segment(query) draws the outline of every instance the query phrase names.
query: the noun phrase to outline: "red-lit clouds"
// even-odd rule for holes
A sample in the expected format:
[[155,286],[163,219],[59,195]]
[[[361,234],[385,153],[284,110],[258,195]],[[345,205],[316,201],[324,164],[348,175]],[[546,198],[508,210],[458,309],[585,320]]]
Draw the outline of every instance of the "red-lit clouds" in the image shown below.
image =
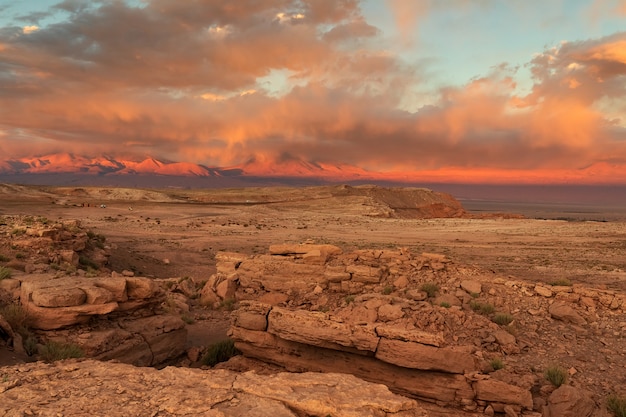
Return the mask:
[[[411,113],[402,105],[411,92],[428,84],[425,68],[411,66],[383,46],[381,31],[363,19],[358,0],[329,0],[199,1],[153,0],[141,8],[116,1],[85,8],[66,1],[58,7],[67,11],[64,21],[38,29],[4,28],[0,32],[0,153],[16,157],[69,150],[81,154],[145,155],[217,166],[236,166],[256,156],[260,160],[276,160],[286,155],[311,161],[359,166],[372,171],[424,173],[445,180],[469,180],[472,175],[488,180],[498,176],[533,181],[583,180],[591,165],[603,163],[591,180],[606,181],[623,177],[626,160],[626,32],[588,41],[565,43],[536,55],[529,64],[534,79],[531,93],[521,94],[515,82],[516,71],[505,65],[462,86],[440,88],[432,102]],[[277,93],[271,90],[278,70],[286,87]],[[399,21],[402,31],[409,31],[411,14]],[[399,12],[411,2],[390,1]],[[428,13],[426,8],[411,13]]]

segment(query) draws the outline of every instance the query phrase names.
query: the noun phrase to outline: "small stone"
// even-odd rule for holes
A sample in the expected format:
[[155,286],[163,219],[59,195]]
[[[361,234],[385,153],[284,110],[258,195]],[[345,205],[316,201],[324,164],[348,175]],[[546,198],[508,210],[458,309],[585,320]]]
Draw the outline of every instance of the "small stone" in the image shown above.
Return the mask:
[[482,286],[480,282],[475,281],[471,280],[465,280],[460,283],[461,288],[470,294],[480,294],[482,290]]
[[549,298],[553,296],[553,291],[546,287],[540,285],[536,285],[534,289],[535,293],[544,297]]

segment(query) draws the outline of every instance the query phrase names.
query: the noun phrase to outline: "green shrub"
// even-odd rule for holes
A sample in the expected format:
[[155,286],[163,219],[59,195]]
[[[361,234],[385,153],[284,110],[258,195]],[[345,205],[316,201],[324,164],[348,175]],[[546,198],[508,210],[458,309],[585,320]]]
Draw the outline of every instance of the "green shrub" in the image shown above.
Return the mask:
[[392,293],[393,291],[393,287],[391,286],[385,286],[382,292],[383,295],[388,295]]
[[72,358],[80,358],[84,356],[82,349],[78,346],[73,344],[67,343],[61,343],[52,341],[48,341],[42,348],[40,352],[40,355],[43,360],[47,362],[54,362],[54,361]]
[[79,264],[84,267],[90,268],[94,270],[98,270],[99,269],[99,265],[87,257],[83,255],[82,255],[80,256],[79,257]]
[[0,313],[5,319],[9,324],[14,331],[21,332],[22,329],[28,329],[31,323],[31,319],[26,309],[25,309],[19,304],[9,304],[0,308]]
[[504,368],[504,363],[502,359],[500,358],[495,358],[490,361],[490,364],[493,370],[499,370]]
[[234,341],[230,339],[227,339],[209,346],[206,352],[201,359],[201,364],[208,366],[213,366],[218,363],[226,361],[232,357],[241,353],[235,348]]
[[567,381],[567,371],[563,368],[557,365],[554,365],[547,368],[544,374],[545,378],[556,387],[559,387]]
[[451,306],[451,304],[447,302],[443,301],[440,304],[440,306],[446,308],[450,308]]
[[0,266],[0,280],[7,279],[5,278],[10,278],[12,275],[11,269],[4,267]]
[[435,283],[429,282],[428,283],[424,283],[421,287],[421,291],[423,291],[427,293],[428,297],[434,297],[439,290],[439,286]]
[[187,324],[191,324],[195,323],[195,320],[191,315],[187,314],[183,314],[181,317],[182,320]]
[[549,283],[550,285],[555,286],[572,286],[572,282],[568,279],[566,278],[562,278],[557,280],[556,280]]
[[236,300],[232,298],[227,298],[223,300],[220,303],[219,307],[228,311],[231,311],[235,309],[236,304]]
[[10,261],[10,258],[4,255],[0,254],[0,262],[6,262]]
[[23,345],[24,349],[29,356],[32,356],[37,353],[37,340],[35,336],[29,331],[26,331],[26,334],[22,333],[21,334],[23,338]]
[[499,325],[509,325],[514,319],[512,315],[505,313],[497,313],[493,318],[493,322],[494,322]]
[[626,396],[619,396],[616,394],[611,394],[607,399],[607,406],[610,411],[617,417],[626,417]]
[[488,303],[481,303],[477,301],[470,301],[470,308],[480,314],[485,315],[489,315],[495,312],[495,307],[492,305]]

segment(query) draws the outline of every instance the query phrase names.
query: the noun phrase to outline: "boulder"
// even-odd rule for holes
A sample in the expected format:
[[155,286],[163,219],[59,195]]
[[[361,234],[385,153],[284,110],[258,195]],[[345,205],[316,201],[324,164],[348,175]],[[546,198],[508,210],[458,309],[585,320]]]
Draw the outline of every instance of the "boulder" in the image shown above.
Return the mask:
[[87,297],[84,291],[79,288],[48,288],[35,289],[31,294],[31,300],[36,306],[43,307],[48,307],[52,308],[57,307],[62,307],[79,306],[85,303]]
[[493,379],[484,379],[475,382],[473,386],[476,393],[476,399],[494,403],[513,404],[521,406],[530,411],[533,407],[533,402],[531,392],[522,388],[500,381]]
[[399,305],[383,304],[385,305],[380,306],[378,310],[378,319],[383,322],[393,321],[404,317],[404,313],[402,309]]
[[586,325],[586,320],[581,316],[570,306],[563,302],[556,302],[549,306],[549,312],[551,316],[555,319],[574,324],[579,325]]
[[596,409],[596,405],[592,398],[591,394],[587,391],[567,385],[562,385],[552,392],[548,399],[548,404],[544,413],[544,417],[590,417]]

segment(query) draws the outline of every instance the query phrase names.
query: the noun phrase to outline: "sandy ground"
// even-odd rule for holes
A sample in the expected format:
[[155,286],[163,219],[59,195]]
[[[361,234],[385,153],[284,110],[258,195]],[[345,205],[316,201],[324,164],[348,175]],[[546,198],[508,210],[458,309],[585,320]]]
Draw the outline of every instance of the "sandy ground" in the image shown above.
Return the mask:
[[165,278],[189,276],[201,282],[214,272],[216,251],[233,251],[251,254],[264,252],[274,243],[301,242],[332,243],[346,250],[360,248],[409,247],[414,253],[431,252],[446,254],[457,263],[478,265],[501,275],[536,281],[550,282],[563,277],[595,287],[626,290],[626,221],[586,221],[489,218],[485,219],[401,219],[369,217],[366,208],[335,201],[309,203],[305,201],[273,203],[245,203],[245,195],[241,195],[239,200],[244,202],[186,203],[131,201],[105,201],[107,207],[79,207],[49,203],[44,201],[4,201],[0,206],[0,214],[27,214],[45,216],[51,219],[79,219],[85,227],[105,236],[112,249],[110,264],[112,270],[132,270],[138,275]]

